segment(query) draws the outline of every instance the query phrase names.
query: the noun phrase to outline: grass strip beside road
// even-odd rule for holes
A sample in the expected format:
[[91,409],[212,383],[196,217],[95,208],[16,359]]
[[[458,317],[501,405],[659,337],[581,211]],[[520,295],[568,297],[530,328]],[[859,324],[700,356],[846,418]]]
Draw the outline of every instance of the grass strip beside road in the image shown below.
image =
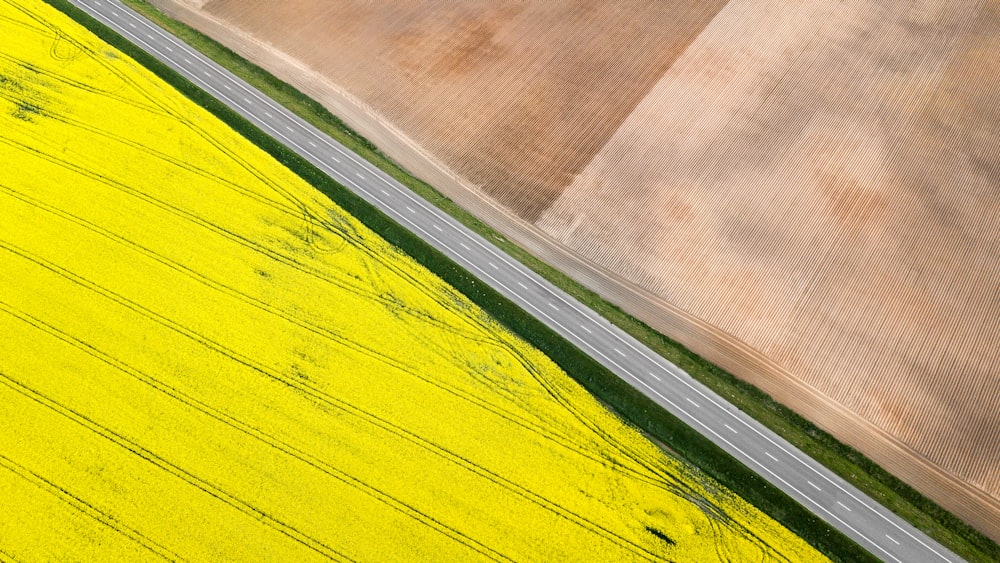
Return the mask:
[[[708,362],[629,315],[497,233],[430,186],[407,173],[320,104],[201,33],[169,17],[144,0],[122,0],[126,4],[167,29],[209,57],[363,157],[436,206],[445,211],[714,390],[730,402],[965,559],[972,561],[1000,561],[1000,546],[896,478],[853,449],[841,443],[756,388]],[[398,246],[545,353],[619,415],[652,436],[836,560],[847,561],[873,560],[871,555],[610,372],[530,315],[459,267],[454,262],[216,100],[131,43],[118,36],[64,0],[46,0],[154,72],[285,164],[390,242]]]

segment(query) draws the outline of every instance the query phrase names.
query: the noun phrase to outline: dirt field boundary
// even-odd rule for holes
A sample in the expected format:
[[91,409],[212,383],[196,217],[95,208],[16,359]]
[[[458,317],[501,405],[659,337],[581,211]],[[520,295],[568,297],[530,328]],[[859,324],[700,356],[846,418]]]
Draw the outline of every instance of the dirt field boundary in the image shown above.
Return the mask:
[[[125,1],[355,151],[445,211],[486,237],[515,257],[663,355],[849,481],[969,561],[1000,561],[1000,546],[855,451],[771,399],[768,395],[736,378],[630,316],[503,237],[430,186],[413,177],[315,101],[206,36],[166,16],[144,0]],[[475,283],[473,277],[432,248],[270,138],[165,66],[62,0],[46,0],[146,66],[301,175],[389,241],[396,244],[551,357],[592,392],[629,421],[676,450],[681,455],[835,559],[847,561],[863,560],[871,556],[666,412],[499,295]]]

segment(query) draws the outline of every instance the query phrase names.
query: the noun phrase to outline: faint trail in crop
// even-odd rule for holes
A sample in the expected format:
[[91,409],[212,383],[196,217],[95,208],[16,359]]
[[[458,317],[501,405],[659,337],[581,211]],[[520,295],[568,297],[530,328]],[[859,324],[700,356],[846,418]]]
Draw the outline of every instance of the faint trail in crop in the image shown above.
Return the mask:
[[[320,216],[312,212],[307,204],[300,200],[290,191],[264,173],[245,156],[217,138],[195,122],[183,111],[163,104],[163,96],[150,91],[145,83],[119,70],[103,57],[82,43],[64,34],[57,26],[15,5],[13,7],[52,31],[56,38],[52,45],[51,56],[58,60],[64,60],[64,56],[76,57],[82,54],[87,56],[107,71],[129,86],[148,101],[150,105],[159,107],[210,145],[281,196],[298,207],[309,234],[308,241],[318,252],[333,252],[337,249],[324,248],[317,243],[316,228],[332,230],[350,228],[347,221],[336,221],[336,217],[327,214]],[[63,44],[72,47],[72,55],[61,54]]]
[[2,14],[0,16],[0,20],[16,25],[40,34],[46,36],[54,38],[55,37],[48,28],[33,25],[28,22]]
[[[93,291],[165,327],[175,331],[228,358],[285,385],[297,389],[330,406],[360,416],[364,420],[399,437],[406,439],[434,453],[468,468],[472,468],[474,472],[539,504],[543,507],[586,527],[589,521],[585,518],[566,511],[560,507],[512,482],[405,429],[380,417],[334,397],[313,386],[295,380],[261,365],[249,358],[223,345],[117,294],[40,257],[1,241],[0,247]],[[339,344],[379,360],[394,368],[422,378],[414,368],[399,363],[378,352],[347,338],[327,332],[326,336],[336,339]],[[615,535],[620,540],[628,542],[625,538]],[[596,524],[602,531],[610,533]],[[535,429],[541,433],[545,430]]]
[[20,563],[18,559],[11,554],[0,547],[0,562],[5,563]]
[[[409,517],[415,519],[454,540],[491,559],[506,560],[505,556],[407,503],[386,493],[314,456],[247,422],[238,419],[161,380],[151,376],[121,360],[112,356],[77,338],[67,334],[42,320],[0,301],[0,310],[98,360],[197,412],[265,444],[347,485],[364,493]],[[5,373],[0,372],[0,378],[11,379]]]
[[[299,319],[276,309],[268,303],[248,295],[230,286],[208,278],[193,270],[173,261],[165,259],[161,255],[64,211],[52,208],[27,195],[0,184],[0,189],[17,198],[37,208],[74,222],[83,227],[118,243],[124,244],[214,290],[219,290],[231,295],[261,310],[274,315],[323,337],[331,339],[338,344],[350,347],[368,356],[380,358],[395,368],[410,374],[420,377],[417,369],[386,357],[369,348],[356,343],[353,339],[332,333],[327,328]],[[30,259],[64,275],[74,275],[52,263],[33,255]],[[342,289],[365,296],[367,299],[384,301],[384,295],[361,292],[351,286],[341,285]],[[422,317],[417,320],[434,323],[438,328],[447,329],[447,325]],[[7,247],[12,251],[22,253],[27,251]],[[74,278],[78,281],[84,278]],[[86,284],[92,283],[85,280]]]
[[[402,438],[467,469],[478,475],[519,495],[554,513],[588,529],[612,539],[617,539],[634,549],[642,550],[646,556],[655,559],[657,555],[647,552],[644,548],[565,508],[459,455],[374,414],[338,399],[310,386],[305,385],[258,365],[254,365],[234,352],[223,348],[215,350],[273,379],[306,392],[311,396],[332,407],[357,416],[369,423],[398,437]],[[144,375],[133,368],[122,368],[128,365],[97,352],[103,361],[143,381],[179,400],[219,420],[224,418],[243,429],[254,429],[246,433],[259,439],[267,435],[246,424],[225,415],[218,417],[208,413],[217,411],[199,408],[203,403],[193,400],[174,390],[163,391],[170,388]],[[68,337],[57,332],[43,321],[18,311],[0,300],[0,309],[20,319],[65,341]],[[264,439],[266,443],[289,454],[298,450],[290,446],[279,446],[280,442]],[[74,338],[70,343],[76,347],[83,345],[85,350],[97,350]],[[324,463],[319,469],[331,467]]]
[[[512,411],[429,377],[424,375],[415,367],[397,363],[392,366],[418,379],[457,396],[509,421],[531,430],[537,434],[593,459],[597,459],[595,454],[575,446],[568,435],[562,435],[516,414]],[[50,207],[21,192],[0,183],[0,191],[42,210],[72,222],[114,241],[131,247],[162,263],[185,273],[196,279],[201,279],[202,275],[175,262],[165,259],[157,253],[129,241],[118,235],[86,221],[68,212]],[[248,303],[259,306],[266,311],[270,306],[251,297],[244,296]],[[201,281],[214,289],[219,289],[220,284],[211,280],[205,279]],[[381,295],[355,291],[369,299],[381,299]],[[481,339],[481,344],[493,344],[495,340]],[[648,479],[648,477],[636,471],[634,476]],[[226,291],[243,294],[229,287],[224,287]],[[345,287],[344,289],[354,292],[354,287]],[[418,320],[427,320],[422,317]]]
[[[0,241],[1,248],[105,297],[154,322],[185,336],[209,349],[275,381],[301,392],[331,407],[356,416],[360,419],[399,438],[406,440],[440,457],[467,469],[480,476],[555,514],[632,550],[639,550],[643,556],[655,559],[656,555],[628,539],[527,489],[468,459],[375,414],[331,395],[308,383],[296,380],[257,363],[246,356],[119,295],[18,247]],[[378,352],[366,348],[344,338],[344,345],[395,367],[395,362]],[[0,307],[6,305],[0,301]]]
[[44,77],[55,82],[67,85],[76,90],[102,96],[110,99],[148,112],[152,115],[170,115],[157,106],[138,102],[132,98],[104,88],[98,88],[90,84],[78,81],[40,67],[28,61],[14,57],[6,53],[0,52],[0,60],[5,60],[18,67]]
[[[66,418],[137,456],[221,502],[237,510],[314,551],[328,558],[340,560],[352,560],[342,553],[245,501],[196,476],[185,469],[172,463],[111,429],[97,423],[88,417],[37,392],[12,379],[6,374],[0,372],[0,383],[14,391]],[[9,461],[0,454],[0,463]]]
[[[0,190],[34,207],[73,222],[82,227],[115,242],[126,246],[165,266],[174,270],[194,281],[235,298],[257,309],[279,318],[323,338],[329,339],[340,345],[347,345],[368,356],[389,359],[345,336],[334,333],[328,328],[308,321],[292,315],[275,307],[266,301],[252,296],[230,285],[210,278],[177,262],[166,258],[156,252],[67,212],[50,207],[27,195],[0,184]],[[388,305],[384,295],[366,292],[354,286],[331,279],[330,283],[346,291],[363,296],[367,299]],[[449,330],[448,326],[443,323],[420,316],[418,320],[432,324],[443,330]],[[392,366],[405,371],[414,372],[415,368],[406,366],[397,360],[393,360]],[[51,262],[38,262],[49,268],[67,272]],[[32,256],[31,260],[42,261],[40,257]],[[17,252],[27,252],[22,249],[11,249]]]
[[[102,511],[75,494],[12,460],[0,452],[0,466],[38,488],[54,496],[66,504],[90,518],[111,529],[147,550],[158,557],[168,561],[183,561],[183,558],[135,530],[130,528],[119,522],[112,516]],[[0,372],[0,378],[6,377]],[[1,378],[0,383],[6,384]]]
[[[66,212],[54,209],[34,200],[25,194],[18,192],[0,184],[0,188],[9,194],[37,206],[39,208],[72,220],[105,236],[119,242],[125,241],[123,238],[86,222]],[[50,269],[59,269],[61,274],[65,277],[70,273],[49,262],[42,262],[39,257],[31,256],[33,257],[25,257],[33,260],[37,264],[44,266]],[[212,289],[235,293],[239,293],[229,287],[218,284],[209,280],[205,280],[206,285],[209,285]],[[394,367],[420,378],[425,379],[413,368],[405,366],[401,364],[395,364]],[[77,283],[83,282],[92,289],[100,287],[80,278],[76,278]],[[254,304],[266,310],[271,308],[265,303],[253,300]],[[300,323],[297,319],[290,318],[285,315],[280,315],[285,319],[291,322]],[[21,253],[23,250],[14,249],[5,244],[0,243],[3,246],[12,251]],[[497,413],[509,419],[511,413]],[[187,270],[193,276],[201,276],[195,272]],[[103,293],[108,291],[102,287],[97,290]],[[253,299],[248,296],[244,296],[249,303]],[[341,345],[345,344],[344,339],[337,340]],[[174,393],[170,393],[173,398],[180,400]],[[115,294],[114,299],[119,302],[120,297]],[[321,327],[313,327],[313,330],[320,331]],[[227,355],[231,355],[235,352],[226,351]],[[149,251],[148,250],[150,256],[158,256]],[[535,428],[540,434],[543,430]],[[367,354],[372,351],[366,349]],[[491,404],[492,409],[497,408]],[[141,248],[136,245],[129,243],[131,245]],[[36,318],[34,322],[39,322]],[[150,379],[146,378],[144,380],[148,381]],[[467,399],[471,397],[466,396]]]
[[[149,146],[74,119],[68,115],[52,112],[46,112],[46,117],[120,144],[135,150],[146,156],[159,160],[186,171],[257,202],[287,215],[298,217],[301,209],[261,195],[244,187],[239,183],[215,174],[208,170],[194,166],[180,158],[174,157]],[[0,92],[0,96],[15,102],[13,96],[5,96]]]
[[[77,164],[68,161],[0,134],[0,142],[29,153],[73,172],[94,180],[141,200],[212,231],[265,256],[283,263],[311,276],[318,278],[337,287],[345,287],[353,291],[365,292],[362,283],[347,284],[308,266],[300,260],[286,253],[280,252],[228,229],[221,225],[208,220],[191,211],[174,205]],[[335,234],[348,237],[344,239],[359,249],[367,249],[363,244],[341,231],[331,231]],[[474,339],[482,338],[482,332],[465,331],[462,335]],[[428,291],[408,274],[405,274],[413,286],[423,292]],[[461,330],[458,327],[437,323],[446,330],[457,333]],[[50,144],[50,142],[39,139],[39,143]],[[368,256],[375,254],[368,248]],[[384,258],[379,258],[378,263],[383,263]],[[397,266],[387,266],[395,271]],[[424,315],[424,320],[433,320]]]
[[[545,392],[548,397],[564,412],[570,414],[573,420],[591,432],[604,445],[618,451],[623,457],[634,462],[635,467],[617,461],[616,467],[633,478],[664,489],[666,491],[689,498],[704,498],[695,489],[677,478],[670,470],[662,464],[662,460],[637,454],[632,447],[616,439],[577,407],[574,399],[564,395],[559,385],[554,385],[544,374],[540,373],[532,361],[524,356],[514,343],[501,340],[497,340],[490,343],[500,351],[514,359],[515,363],[533,378]],[[578,445],[579,438],[572,440],[567,433],[564,446],[584,456],[604,463],[608,461],[606,454],[598,454]],[[447,355],[447,348],[427,337],[423,343],[430,349],[439,349],[442,355]],[[566,424],[553,416],[543,422],[549,427]],[[517,395],[507,395],[513,401],[517,401]],[[525,412],[531,412],[530,407],[525,404]],[[471,366],[471,371],[475,371],[476,366]]]
[[304,269],[304,265],[290,256],[275,251],[222,226],[211,222],[191,212],[144,193],[139,190],[70,162],[55,157],[30,146],[24,145],[10,138],[0,135],[0,143],[4,143],[49,161],[54,164],[128,194],[177,216],[220,234],[271,258]]
[[[564,411],[569,414],[582,426],[588,429],[606,445],[612,448],[625,458],[631,460],[645,472],[634,469],[625,464],[616,465],[622,470],[637,479],[654,484],[701,507],[708,517],[713,526],[723,526],[741,533],[752,541],[758,544],[761,550],[781,559],[786,559],[780,552],[761,540],[752,530],[736,521],[719,505],[711,500],[662,464],[661,458],[654,457],[650,452],[640,453],[633,447],[619,439],[612,433],[607,431],[588,417],[571,398],[564,396],[559,385],[554,384],[530,362],[516,346],[503,346],[504,350],[517,360],[520,364]],[[656,479],[651,478],[647,475],[655,475]]]
[[[714,537],[719,538],[724,537],[723,528],[728,529],[749,540],[760,552],[761,560],[772,560],[783,561],[787,563],[797,563],[779,550],[771,545],[762,538],[753,530],[736,522],[732,518],[720,519],[711,518],[709,522],[715,532]],[[730,550],[725,542],[716,541],[714,544],[721,561],[738,561],[747,559],[746,554],[741,552],[737,553]]]

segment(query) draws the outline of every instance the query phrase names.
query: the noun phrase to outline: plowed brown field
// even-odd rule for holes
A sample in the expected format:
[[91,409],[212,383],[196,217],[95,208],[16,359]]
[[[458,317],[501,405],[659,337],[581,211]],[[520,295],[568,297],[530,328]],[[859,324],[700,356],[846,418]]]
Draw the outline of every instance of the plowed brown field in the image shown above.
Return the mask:
[[610,3],[589,1],[499,2],[493,0],[455,1],[350,2],[213,0],[203,9],[268,41],[346,89],[378,111],[457,172],[529,221],[536,218],[587,163],[693,38],[710,21],[725,1],[637,0]]
[[[1000,539],[1000,160],[1000,3],[995,0],[845,1],[730,0],[718,1],[393,2],[214,0],[182,17],[326,102],[397,158],[493,224],[620,304],[628,311],[756,384],[990,534]],[[460,193],[460,182],[480,193]]]

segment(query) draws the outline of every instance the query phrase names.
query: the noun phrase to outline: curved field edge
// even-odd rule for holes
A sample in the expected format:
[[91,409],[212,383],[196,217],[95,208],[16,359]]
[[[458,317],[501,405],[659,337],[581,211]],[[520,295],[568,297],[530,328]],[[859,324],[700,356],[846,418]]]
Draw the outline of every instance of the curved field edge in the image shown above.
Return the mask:
[[[380,235],[404,251],[491,314],[513,332],[540,349],[617,414],[661,442],[835,560],[850,561],[873,560],[873,556],[781,492],[526,313],[394,221],[333,180],[145,52],[63,0],[46,0],[112,45],[120,49],[280,161]],[[143,0],[124,0],[129,4],[384,170],[434,204],[493,241],[505,251],[602,314],[855,485],[963,557],[975,561],[1000,559],[1000,549],[996,544],[871,462],[754,388],[704,360],[641,323],[510,242],[422,182],[410,176],[316,102],[207,37],[166,16]]]

